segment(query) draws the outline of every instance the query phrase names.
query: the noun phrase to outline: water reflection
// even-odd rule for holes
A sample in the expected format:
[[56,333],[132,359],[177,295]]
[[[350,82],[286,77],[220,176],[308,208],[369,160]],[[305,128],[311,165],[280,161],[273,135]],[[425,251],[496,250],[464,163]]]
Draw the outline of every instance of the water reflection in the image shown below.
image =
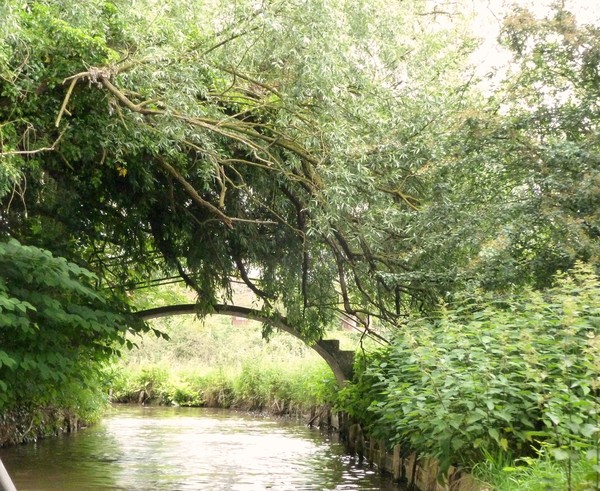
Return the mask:
[[110,412],[99,425],[74,435],[43,440],[39,443],[1,450],[0,455],[19,490],[204,490],[361,490],[400,489],[381,479],[378,473],[344,455],[342,448],[316,432],[302,426],[265,418],[258,418],[231,412],[189,408],[119,407]]

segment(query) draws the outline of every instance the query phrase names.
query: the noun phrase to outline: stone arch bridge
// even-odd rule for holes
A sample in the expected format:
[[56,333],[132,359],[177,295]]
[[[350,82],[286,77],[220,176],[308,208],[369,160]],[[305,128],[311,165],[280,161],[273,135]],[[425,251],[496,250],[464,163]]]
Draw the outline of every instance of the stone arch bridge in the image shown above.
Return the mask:
[[[332,370],[340,386],[352,378],[352,371],[354,359],[354,352],[340,349],[338,339],[322,339],[309,346],[325,360]],[[299,332],[289,325],[285,318],[275,319],[265,317],[257,310],[245,307],[231,305],[217,304],[214,308],[214,314],[233,316],[261,322],[272,326],[290,334],[304,341]],[[136,315],[145,320],[168,316],[191,314],[198,314],[198,306],[194,304],[175,305],[158,307],[136,312]]]

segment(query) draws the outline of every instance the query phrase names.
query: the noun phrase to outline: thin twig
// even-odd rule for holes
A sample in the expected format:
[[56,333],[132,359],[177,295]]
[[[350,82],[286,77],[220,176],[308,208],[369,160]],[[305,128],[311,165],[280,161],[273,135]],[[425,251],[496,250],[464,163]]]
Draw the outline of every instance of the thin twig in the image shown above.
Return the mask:
[[66,131],[66,127],[60,134],[50,147],[44,147],[33,150],[18,150],[12,151],[0,152],[0,157],[12,155],[33,155],[38,153],[50,151],[54,151],[59,142]]
[[64,98],[60,109],[55,122],[55,127],[59,127],[60,122],[72,94],[74,88],[79,78],[72,78],[70,85]]

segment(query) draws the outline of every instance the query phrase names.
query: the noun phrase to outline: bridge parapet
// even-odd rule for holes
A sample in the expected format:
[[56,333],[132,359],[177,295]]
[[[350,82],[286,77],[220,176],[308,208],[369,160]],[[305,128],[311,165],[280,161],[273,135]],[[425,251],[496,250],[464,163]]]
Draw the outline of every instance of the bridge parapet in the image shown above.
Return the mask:
[[[353,351],[345,350],[341,350],[339,340],[335,339],[320,339],[313,347],[327,362],[332,369],[340,386],[342,386],[347,380],[351,380],[353,375],[354,353]],[[320,350],[324,351],[321,354]]]

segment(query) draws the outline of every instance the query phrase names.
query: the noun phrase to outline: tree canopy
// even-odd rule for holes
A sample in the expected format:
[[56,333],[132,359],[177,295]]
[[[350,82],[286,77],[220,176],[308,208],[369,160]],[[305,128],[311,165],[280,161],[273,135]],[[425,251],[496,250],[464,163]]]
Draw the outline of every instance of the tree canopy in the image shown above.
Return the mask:
[[495,290],[518,284],[547,285],[557,269],[566,269],[578,259],[595,262],[597,254],[597,74],[598,30],[580,26],[560,8],[548,22],[519,10],[507,21],[503,39],[514,52],[516,76],[491,98],[480,93],[465,60],[477,43],[469,36],[458,12],[450,12],[453,22],[438,21],[441,14],[429,2],[337,1],[246,2],[92,1],[79,4],[62,0],[20,2],[9,0],[3,4],[0,37],[0,175],[1,223],[4,234],[53,251],[95,271],[103,285],[123,289],[161,275],[180,275],[197,293],[206,312],[236,276],[265,301],[265,311],[280,310],[309,338],[317,339],[337,309],[366,318],[367,313],[394,323],[416,305],[423,306],[473,283]]

